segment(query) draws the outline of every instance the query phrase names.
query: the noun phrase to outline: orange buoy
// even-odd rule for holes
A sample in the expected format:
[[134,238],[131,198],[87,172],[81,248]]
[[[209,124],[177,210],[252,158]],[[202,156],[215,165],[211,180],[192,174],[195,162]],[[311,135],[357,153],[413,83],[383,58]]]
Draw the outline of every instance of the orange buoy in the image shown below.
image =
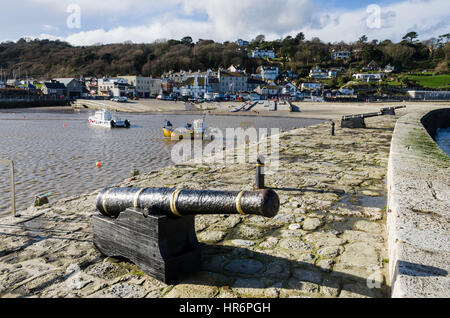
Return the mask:
[[101,162],[97,162],[96,165],[99,169],[102,165]]

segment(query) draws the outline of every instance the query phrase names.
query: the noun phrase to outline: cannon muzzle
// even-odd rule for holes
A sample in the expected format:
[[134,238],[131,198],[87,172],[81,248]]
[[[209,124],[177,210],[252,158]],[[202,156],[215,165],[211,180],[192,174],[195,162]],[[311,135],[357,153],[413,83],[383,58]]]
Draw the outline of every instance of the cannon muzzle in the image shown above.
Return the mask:
[[278,212],[280,204],[279,198],[276,192],[270,189],[258,191],[231,191],[199,190],[164,188],[106,188],[98,194],[96,208],[104,215],[113,218],[118,217],[120,213],[129,208],[157,211],[158,213],[176,217],[180,217],[189,215],[212,214],[227,214],[258,215],[266,217],[274,217]]

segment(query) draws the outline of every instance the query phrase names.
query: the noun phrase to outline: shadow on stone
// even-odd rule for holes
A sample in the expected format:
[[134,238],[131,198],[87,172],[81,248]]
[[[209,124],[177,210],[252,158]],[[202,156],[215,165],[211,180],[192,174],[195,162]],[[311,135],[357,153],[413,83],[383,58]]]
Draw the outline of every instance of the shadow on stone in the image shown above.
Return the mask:
[[397,268],[396,275],[400,274],[401,275],[405,275],[417,277],[432,277],[445,276],[449,275],[447,271],[440,268],[418,264],[412,263],[405,261],[397,261]]
[[342,272],[321,270],[310,261],[299,258],[295,260],[252,251],[245,248],[229,246],[213,245],[202,245],[202,272],[194,274],[179,284],[185,284],[215,286],[229,286],[236,289],[252,290],[255,297],[268,297],[264,291],[276,288],[285,289],[288,294],[297,295],[316,295],[322,297],[337,297],[340,293],[342,297],[367,297],[388,298],[390,293],[389,287],[384,283],[383,278],[373,277],[365,278]]

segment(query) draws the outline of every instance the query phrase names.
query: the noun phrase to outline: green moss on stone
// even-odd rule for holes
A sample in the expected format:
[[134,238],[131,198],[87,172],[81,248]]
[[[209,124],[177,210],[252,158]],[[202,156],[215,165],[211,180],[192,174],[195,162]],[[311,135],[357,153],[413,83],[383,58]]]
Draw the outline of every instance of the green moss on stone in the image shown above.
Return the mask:
[[417,129],[410,132],[407,139],[407,143],[412,149],[416,150],[423,156],[426,161],[433,160],[435,164],[441,167],[448,167],[450,163],[450,159],[443,151],[428,134],[425,130],[419,130]]

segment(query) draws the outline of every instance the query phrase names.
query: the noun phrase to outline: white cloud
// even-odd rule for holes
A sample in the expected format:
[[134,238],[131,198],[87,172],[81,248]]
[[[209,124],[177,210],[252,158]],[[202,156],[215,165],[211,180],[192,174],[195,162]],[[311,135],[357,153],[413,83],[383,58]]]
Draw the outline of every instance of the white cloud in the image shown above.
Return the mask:
[[[95,1],[89,0],[23,0],[29,2],[64,12],[69,3],[79,3],[82,9],[83,20],[82,31],[69,34],[59,33],[44,27],[41,37],[50,38],[57,36],[75,45],[87,45],[95,43],[115,43],[130,40],[137,43],[148,42],[163,38],[172,38],[179,39],[189,34],[195,39],[201,38],[219,41],[232,41],[238,38],[251,39],[260,34],[265,34],[267,39],[274,39],[303,32],[307,38],[318,37],[327,42],[354,41],[364,34],[371,39],[399,41],[405,33],[414,30],[424,39],[449,32],[450,10],[450,0],[405,0],[381,7],[381,28],[369,28],[367,22],[368,14],[365,9],[350,10],[346,9],[322,10],[317,7],[312,0],[179,0],[131,0],[127,1],[121,0]],[[101,20],[100,16],[112,20],[112,27],[102,26],[89,29],[84,22],[90,19],[96,21]],[[156,10],[161,13],[156,17],[143,18],[138,22],[132,21],[136,13],[144,13]]]

